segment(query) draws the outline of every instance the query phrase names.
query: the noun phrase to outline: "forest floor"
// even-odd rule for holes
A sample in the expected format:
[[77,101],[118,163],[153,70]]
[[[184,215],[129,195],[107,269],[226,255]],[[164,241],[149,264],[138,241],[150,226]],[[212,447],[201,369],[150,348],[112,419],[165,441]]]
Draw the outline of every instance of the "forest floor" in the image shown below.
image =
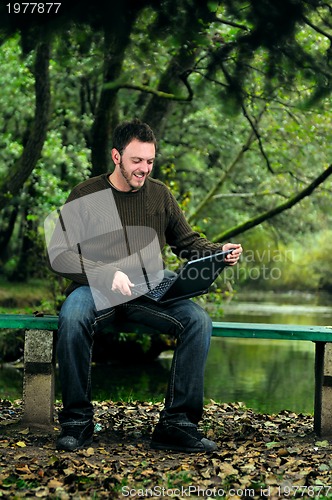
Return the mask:
[[12,402],[4,400],[0,402],[0,497],[7,498],[93,499],[114,498],[196,498],[332,498],[332,443],[317,437],[313,432],[313,416],[285,411],[272,415],[255,413],[241,404],[219,404],[212,401],[206,406],[201,428],[206,435],[218,443],[219,450],[210,454],[191,454],[155,451],[150,449],[149,443],[152,430],[158,420],[161,403],[136,402],[125,403],[115,402],[95,403],[95,439],[89,448],[72,453],[57,451],[54,443],[59,430],[56,419],[53,427],[48,430],[35,430],[16,424],[22,409],[20,401]]

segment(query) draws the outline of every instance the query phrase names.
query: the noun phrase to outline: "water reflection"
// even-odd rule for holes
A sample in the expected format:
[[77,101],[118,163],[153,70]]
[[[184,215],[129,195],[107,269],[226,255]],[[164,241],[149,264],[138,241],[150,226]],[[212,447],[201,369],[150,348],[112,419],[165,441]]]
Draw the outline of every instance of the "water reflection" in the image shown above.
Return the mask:
[[157,360],[149,363],[139,364],[130,364],[112,363],[105,365],[94,365],[92,371],[92,383],[93,399],[98,400],[112,400],[116,401],[120,400],[137,399],[143,401],[159,401],[163,399],[166,391],[169,369],[169,361]]
[[6,399],[13,400],[22,398],[23,385],[23,381],[22,370],[18,369],[13,366],[9,365],[5,365],[0,368],[0,399]]
[[206,371],[206,396],[219,401],[229,402],[242,401],[249,407],[262,412],[275,413],[285,409],[297,412],[313,413],[314,403],[314,346],[311,342],[268,340],[236,339],[227,339],[215,338],[213,340]]
[[[332,325],[332,299],[331,295],[321,294],[316,295],[296,293],[279,294],[258,292],[251,292],[253,293],[242,294],[223,305],[224,314],[223,321],[253,322],[260,323],[271,323],[275,324],[279,323],[305,325],[318,325],[325,326]],[[212,315],[214,314],[212,307]]]
[[[309,342],[268,341],[253,339],[231,339],[213,338],[207,364],[205,383],[205,394],[207,403],[210,399],[225,402],[242,402],[257,411],[273,413],[286,409],[298,412],[313,413],[314,379],[314,345]],[[126,400],[159,401],[163,399],[166,391],[169,371],[172,359],[172,352],[167,352],[153,363],[132,365],[114,363],[94,366],[92,372],[93,398],[97,400]],[[1,370],[0,398],[19,399],[22,394],[22,371],[10,367]],[[56,398],[60,399],[60,389],[56,378]]]

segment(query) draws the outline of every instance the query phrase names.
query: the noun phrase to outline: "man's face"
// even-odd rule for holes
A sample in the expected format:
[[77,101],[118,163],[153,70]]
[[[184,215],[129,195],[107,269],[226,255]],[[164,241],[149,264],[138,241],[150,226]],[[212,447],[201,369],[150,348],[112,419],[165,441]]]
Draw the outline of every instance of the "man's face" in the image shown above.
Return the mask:
[[112,157],[116,167],[117,173],[117,179],[120,184],[120,188],[124,191],[136,191],[143,187],[146,179],[150,174],[152,170],[155,157],[155,147],[153,143],[141,142],[135,139],[129,143],[123,151],[122,155],[115,149],[112,150]]

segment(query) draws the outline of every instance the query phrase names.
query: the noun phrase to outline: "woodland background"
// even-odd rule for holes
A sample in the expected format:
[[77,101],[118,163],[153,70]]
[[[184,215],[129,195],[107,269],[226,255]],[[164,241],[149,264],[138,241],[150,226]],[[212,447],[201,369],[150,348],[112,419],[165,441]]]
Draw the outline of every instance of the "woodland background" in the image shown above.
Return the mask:
[[[153,175],[166,183],[175,194],[191,224],[214,242],[240,241],[245,250],[239,269],[215,286],[227,290],[238,287],[332,291],[331,172],[332,9],[328,2],[317,0],[206,1],[194,0],[124,0],[120,2],[63,0],[55,13],[55,4],[48,11],[31,13],[30,4],[9,2],[0,4],[0,260],[1,288],[11,287],[11,283],[46,283],[53,298],[43,306],[51,311],[59,305],[64,285],[46,269],[43,223],[48,214],[63,203],[74,185],[88,177],[112,170],[110,155],[110,137],[118,121],[138,117],[150,124],[159,140],[158,158]],[[174,256],[168,254],[169,265],[175,265]]]
[[[154,176],[164,181],[174,192],[191,224],[213,241],[240,241],[246,251],[237,271],[222,278],[209,300],[221,301],[219,290],[265,289],[311,291],[332,291],[331,174],[332,6],[325,0],[226,0],[222,2],[197,0],[62,0],[57,12],[43,13],[43,3],[38,4],[37,12],[22,12],[23,2],[2,1],[0,5],[0,303],[15,295],[35,306],[37,297],[42,297],[41,310],[53,313],[61,301],[64,284],[46,270],[43,222],[49,213],[63,204],[72,187],[83,179],[112,169],[109,153],[109,139],[118,121],[136,116],[152,125],[160,143]],[[7,497],[88,498],[118,498],[123,486],[176,488],[192,484],[202,488],[253,489],[255,499],[269,493],[270,498],[280,498],[280,492],[303,498],[303,491],[318,498],[330,498],[331,444],[312,435],[312,417],[285,412],[276,416],[260,415],[240,406],[212,404],[207,408],[203,423],[206,434],[218,442],[221,451],[209,457],[160,456],[147,448],[159,407],[150,403],[126,405],[110,402],[97,405],[96,419],[102,430],[93,447],[72,456],[55,452],[53,436],[37,436],[28,429],[2,437],[0,463],[0,492]],[[18,415],[17,405],[4,400],[0,409],[0,423]],[[175,265],[174,256],[167,254],[169,266]]]

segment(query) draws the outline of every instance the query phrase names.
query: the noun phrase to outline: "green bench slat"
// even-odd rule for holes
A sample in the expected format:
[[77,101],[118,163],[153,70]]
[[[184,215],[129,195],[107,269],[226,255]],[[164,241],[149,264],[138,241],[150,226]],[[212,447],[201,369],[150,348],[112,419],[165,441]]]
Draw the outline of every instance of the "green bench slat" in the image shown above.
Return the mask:
[[34,329],[57,330],[58,326],[58,316],[48,316],[36,317],[31,315],[9,314],[0,314],[0,329],[17,329]]
[[[258,339],[299,340],[332,342],[332,326],[316,326],[277,324],[249,323],[228,322],[213,322],[213,336],[218,337],[259,338]],[[0,329],[22,329],[57,330],[58,324],[58,317],[49,315],[38,317],[28,315],[12,314],[0,314]],[[136,324],[127,324],[124,330],[136,333],[153,331],[152,329]],[[115,326],[113,330],[119,331],[119,326]]]
[[248,323],[228,322],[213,322],[213,336],[222,337],[256,338],[261,339],[297,340],[332,342],[332,326],[314,326],[300,325],[278,324]]

